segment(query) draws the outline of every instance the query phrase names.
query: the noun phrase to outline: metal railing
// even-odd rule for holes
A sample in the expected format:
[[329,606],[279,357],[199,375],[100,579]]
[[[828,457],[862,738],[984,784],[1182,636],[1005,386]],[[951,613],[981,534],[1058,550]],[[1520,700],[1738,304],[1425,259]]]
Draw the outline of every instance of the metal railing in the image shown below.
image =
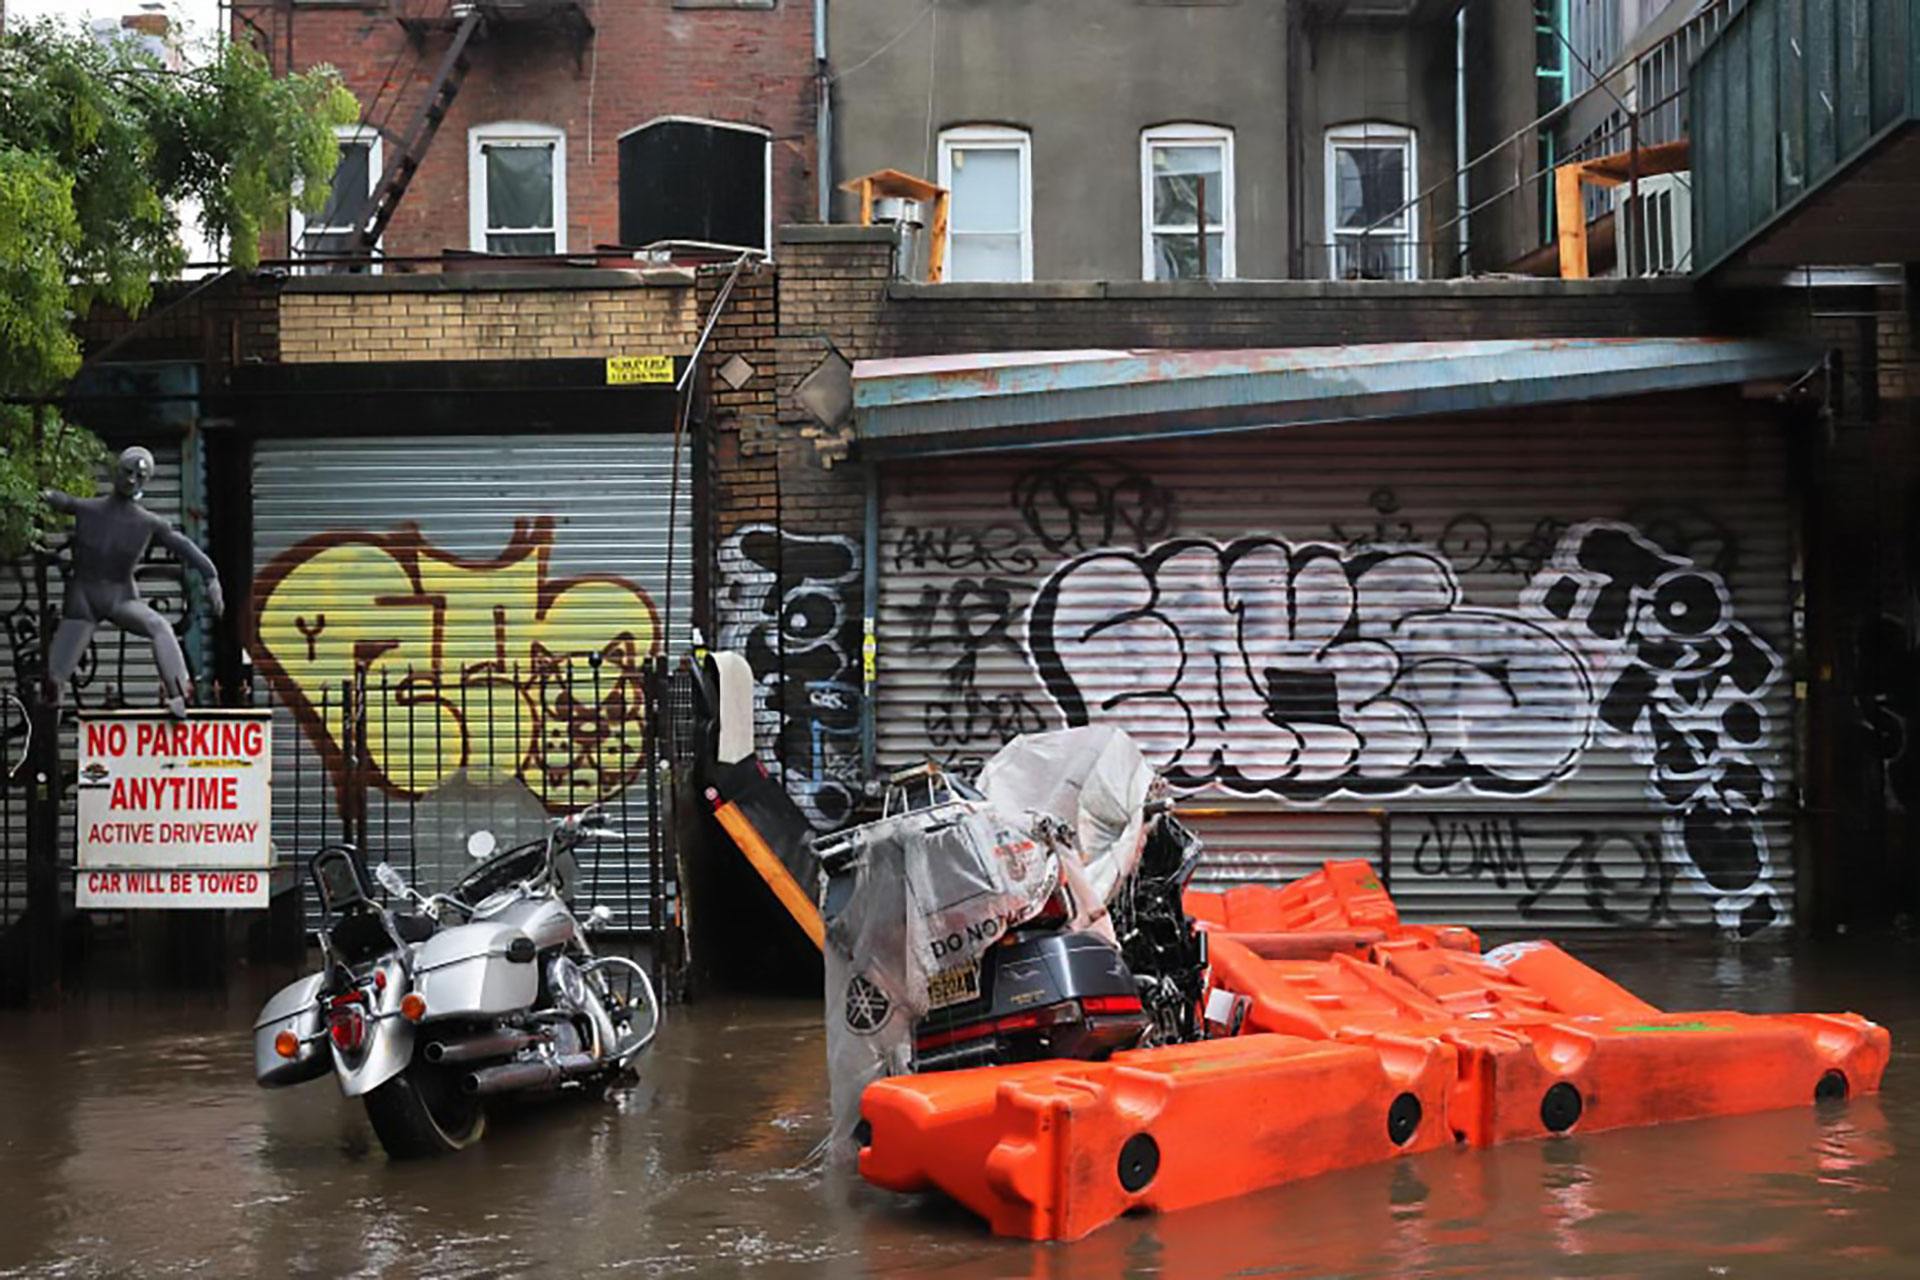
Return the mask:
[[[1670,35],[1647,49],[1626,52],[1607,69],[1583,64],[1563,32],[1558,38],[1577,71],[1570,96],[1462,163],[1376,220],[1369,233],[1399,224],[1414,210],[1428,248],[1415,256],[1433,277],[1507,268],[1508,262],[1487,263],[1475,260],[1471,222],[1508,200],[1528,199],[1561,165],[1686,138],[1689,118],[1689,63],[1750,0],[1709,0]],[[1477,195],[1465,208],[1451,208],[1460,179],[1487,172],[1513,175],[1493,192]],[[1581,105],[1597,96],[1612,103],[1610,117],[1576,141],[1565,136]],[[1551,217],[1541,218],[1537,247],[1552,243],[1555,232]],[[1613,202],[1603,195],[1588,213],[1596,215]],[[1556,140],[1543,156],[1538,140],[1544,136]],[[1448,243],[1461,246],[1450,255],[1441,250]],[[1466,237],[1457,230],[1463,221],[1468,225]],[[1444,269],[1451,255],[1455,269]]]

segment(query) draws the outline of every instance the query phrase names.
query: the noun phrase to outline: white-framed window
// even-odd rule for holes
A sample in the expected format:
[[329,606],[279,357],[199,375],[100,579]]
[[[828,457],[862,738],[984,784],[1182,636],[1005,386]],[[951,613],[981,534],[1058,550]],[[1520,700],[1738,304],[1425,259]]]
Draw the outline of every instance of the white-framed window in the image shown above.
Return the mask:
[[1326,224],[1331,277],[1337,279],[1411,280],[1417,276],[1418,213],[1413,203],[1417,156],[1416,134],[1407,127],[1372,122],[1338,126],[1326,134]]
[[950,282],[1032,280],[1031,185],[1030,135],[1025,131],[1006,127],[970,126],[944,130],[939,139],[938,182],[950,191],[945,277]]
[[566,253],[566,148],[564,132],[552,126],[523,122],[501,122],[473,127],[469,132],[469,201],[470,247],[477,252],[532,255]]
[[1232,278],[1235,274],[1233,131],[1199,124],[1174,124],[1145,129],[1141,135],[1142,275],[1147,281],[1201,278],[1200,219],[1205,216],[1205,278]]
[[[371,199],[383,169],[382,141],[378,131],[368,125],[338,127],[339,156],[326,204],[314,215],[304,215],[296,208],[291,215],[291,257],[338,257],[354,253],[355,234],[371,213]],[[310,270],[324,271],[348,268],[318,266]],[[372,249],[376,255],[380,248],[377,241]]]

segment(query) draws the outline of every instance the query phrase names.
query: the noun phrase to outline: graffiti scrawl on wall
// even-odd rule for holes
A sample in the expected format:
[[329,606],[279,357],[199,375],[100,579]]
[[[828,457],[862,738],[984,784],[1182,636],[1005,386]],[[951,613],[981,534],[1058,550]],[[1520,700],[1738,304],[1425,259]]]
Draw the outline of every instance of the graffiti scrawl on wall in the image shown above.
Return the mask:
[[[889,500],[883,684],[918,723],[888,713],[883,750],[899,762],[921,752],[963,768],[1022,731],[1103,722],[1126,727],[1178,791],[1350,809],[1398,799],[1394,868],[1418,879],[1476,881],[1503,892],[1519,916],[1574,910],[1609,923],[1653,924],[1707,914],[1723,927],[1750,933],[1784,917],[1778,831],[1782,748],[1771,719],[1785,669],[1780,653],[1737,608],[1729,578],[1738,570],[1739,538],[1694,505],[1627,506],[1619,519],[1593,519],[1591,511],[1459,510],[1388,484],[1361,490],[1350,504],[1310,498],[1311,530],[1203,527],[1219,522],[1165,479],[1117,461],[1066,457],[1018,475],[1008,488],[928,489],[925,502]],[[1250,512],[1274,505],[1266,489],[1206,473],[1205,485]]]
[[769,765],[816,829],[837,827],[851,815],[859,799],[862,773],[860,675],[856,662],[860,641],[860,554],[852,538],[795,534],[763,524],[734,530],[719,546],[718,648],[744,654],[755,677],[754,712],[756,741]]
[[365,680],[367,749],[379,786],[396,795],[415,797],[435,791],[459,773],[483,783],[517,779],[551,811],[565,810],[614,796],[639,775],[643,749],[642,669],[661,644],[655,610],[644,590],[613,576],[554,577],[549,570],[555,523],[542,517],[516,520],[505,550],[494,560],[462,560],[430,544],[416,526],[404,525],[389,533],[341,532],[306,539],[275,559],[256,580],[256,660],[333,768],[341,759],[343,687],[351,680]]
[[1034,666],[1067,725],[1109,720],[1125,723],[1176,787],[1209,785],[1315,801],[1337,793],[1376,795],[1465,786],[1481,792],[1516,794],[1543,788],[1573,767],[1588,740],[1592,695],[1587,673],[1574,653],[1545,629],[1516,615],[1462,607],[1459,584],[1446,560],[1424,551],[1346,553],[1332,546],[1250,537],[1224,545],[1201,539],[1177,539],[1143,553],[1100,551],[1077,557],[1056,571],[1034,598],[1028,629]]
[[1636,762],[1650,769],[1648,792],[1667,812],[1664,822],[1668,859],[1709,896],[1722,926],[1764,927],[1781,913],[1772,891],[1772,861],[1759,816],[1774,797],[1774,780],[1761,758],[1772,740],[1764,698],[1783,673],[1783,661],[1770,645],[1734,616],[1734,603],[1723,577],[1691,560],[1668,552],[1631,526],[1598,520],[1569,529],[1553,558],[1522,594],[1522,607],[1557,628],[1577,648],[1596,681],[1595,728],[1601,741],[1626,747]]
[[1648,773],[1646,792],[1662,809],[1664,859],[1709,898],[1721,925],[1754,929],[1777,917],[1772,862],[1760,816],[1774,796],[1774,780],[1760,757],[1771,738],[1764,701],[1784,669],[1779,654],[1737,618],[1722,576],[1661,548],[1629,525],[1598,520],[1569,528],[1512,610],[1465,606],[1452,562],[1432,550],[1349,549],[1262,536],[1237,540],[1175,539],[1142,551],[1100,550],[1073,557],[1054,572],[1034,596],[1026,631],[1033,667],[1064,724],[1124,724],[1177,788],[1215,787],[1300,801],[1442,792],[1516,796],[1539,792],[1574,773],[1593,744],[1623,747]]

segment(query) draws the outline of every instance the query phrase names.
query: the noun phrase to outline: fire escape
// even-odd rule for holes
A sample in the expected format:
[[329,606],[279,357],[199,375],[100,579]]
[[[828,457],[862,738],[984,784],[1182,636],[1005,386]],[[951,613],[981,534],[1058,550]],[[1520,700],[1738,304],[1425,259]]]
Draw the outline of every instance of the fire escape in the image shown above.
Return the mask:
[[[372,254],[397,210],[470,71],[472,52],[481,41],[519,31],[544,30],[572,38],[577,63],[595,31],[579,0],[455,0],[438,13],[427,16],[400,16],[397,20],[405,30],[419,61],[445,36],[435,70],[423,98],[403,131],[390,131],[389,122],[402,103],[398,93],[378,128],[397,143],[382,170],[349,250],[355,255]],[[382,84],[374,100],[375,108],[392,87],[390,70],[388,83]]]

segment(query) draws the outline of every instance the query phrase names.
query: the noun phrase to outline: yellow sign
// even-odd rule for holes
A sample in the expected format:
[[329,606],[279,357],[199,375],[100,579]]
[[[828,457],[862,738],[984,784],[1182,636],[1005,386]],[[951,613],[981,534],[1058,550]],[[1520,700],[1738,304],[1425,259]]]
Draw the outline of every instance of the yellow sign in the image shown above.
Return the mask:
[[659,383],[672,383],[674,379],[673,359],[671,355],[612,356],[606,359],[606,383],[611,386]]

